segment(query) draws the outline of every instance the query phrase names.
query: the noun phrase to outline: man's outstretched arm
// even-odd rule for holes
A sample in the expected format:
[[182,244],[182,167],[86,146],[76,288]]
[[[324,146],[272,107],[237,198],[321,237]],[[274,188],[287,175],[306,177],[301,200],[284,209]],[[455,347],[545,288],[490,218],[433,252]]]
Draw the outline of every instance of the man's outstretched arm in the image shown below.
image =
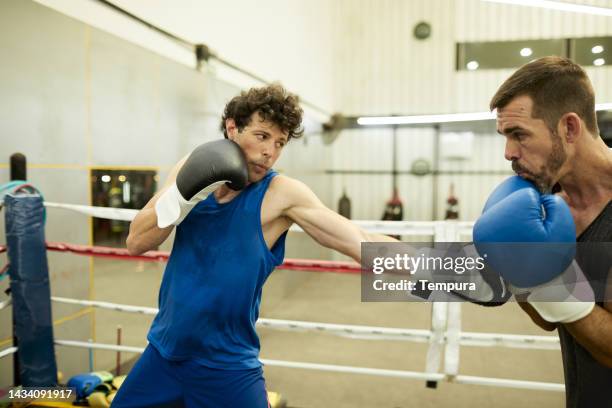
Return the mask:
[[[287,177],[279,176],[277,181],[279,190],[275,197],[283,201],[283,215],[299,225],[308,234],[323,246],[336,250],[361,262],[361,242],[399,242],[393,238],[385,235],[368,233],[338,214],[323,205],[313,192],[305,185],[298,181]],[[487,302],[487,306],[502,304],[508,299],[509,295],[498,277],[494,280],[502,285],[493,285],[484,277],[475,272],[471,276],[471,281],[476,282],[481,291],[464,294],[460,297],[469,301],[483,304]],[[423,253],[421,250],[405,242],[402,250],[411,252],[411,256],[418,256]],[[427,272],[420,279],[435,280],[434,276]]]
[[282,214],[297,224],[318,243],[328,248],[336,250],[360,262],[361,258],[361,242],[396,242],[398,241],[385,235],[368,233],[355,225],[349,220],[336,213],[324,205],[308,186],[300,181],[279,175],[276,187],[282,194],[284,202]]

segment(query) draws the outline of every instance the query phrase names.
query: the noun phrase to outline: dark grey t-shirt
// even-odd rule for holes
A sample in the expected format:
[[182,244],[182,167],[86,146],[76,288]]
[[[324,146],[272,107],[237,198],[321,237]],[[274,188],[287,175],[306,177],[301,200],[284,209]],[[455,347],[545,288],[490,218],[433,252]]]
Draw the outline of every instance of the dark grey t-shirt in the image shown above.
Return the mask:
[[[560,325],[558,331],[560,339],[563,359],[566,394],[566,408],[612,408],[612,368],[608,368],[596,361],[586,349],[579,344],[564,326]],[[612,241],[612,202],[611,200],[600,214],[578,238],[577,242],[607,242]],[[590,282],[607,282],[609,271],[608,267],[594,267],[588,264],[593,262],[594,254],[588,250],[581,253],[579,249],[576,259]],[[593,288],[596,292],[603,289],[600,284]],[[598,299],[603,299],[603,294],[596,294]]]

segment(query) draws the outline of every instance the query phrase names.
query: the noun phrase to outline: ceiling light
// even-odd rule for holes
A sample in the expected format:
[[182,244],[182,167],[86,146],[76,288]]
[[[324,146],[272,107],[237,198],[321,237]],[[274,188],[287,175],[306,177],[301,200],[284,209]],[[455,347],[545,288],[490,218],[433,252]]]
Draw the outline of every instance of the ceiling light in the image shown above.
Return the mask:
[[604,48],[604,47],[600,45],[595,45],[597,46],[592,47],[591,52],[594,54],[598,54],[603,52]]
[[495,117],[494,113],[490,112],[475,112],[471,113],[440,114],[428,115],[398,116],[376,117],[361,117],[356,120],[359,125],[395,125],[424,124],[439,123],[456,122],[473,121],[494,119]]
[[110,175],[103,175],[101,178],[102,182],[103,182],[107,183],[111,181],[111,179]]
[[476,61],[469,61],[466,65],[467,69],[470,70],[476,70],[479,66],[478,62]]
[[525,47],[520,50],[520,55],[523,57],[527,57],[531,56],[533,52],[531,48]]
[[612,110],[612,103],[601,103],[595,105],[595,110],[598,111]]
[[[455,122],[477,121],[486,120],[492,120],[496,118],[496,111],[491,112],[477,112],[465,113],[443,114],[422,115],[400,116],[358,117],[357,124],[364,126],[387,125],[404,125],[431,124]],[[595,106],[596,111],[612,110],[612,103],[600,103]]]
[[509,4],[514,5],[537,7],[554,10],[565,11],[605,16],[612,16],[612,9],[608,8],[598,7],[579,4],[567,3],[557,1],[545,0],[482,0],[488,2]]
[[605,60],[602,58],[598,58],[593,61],[593,65],[597,66],[601,66],[605,64]]

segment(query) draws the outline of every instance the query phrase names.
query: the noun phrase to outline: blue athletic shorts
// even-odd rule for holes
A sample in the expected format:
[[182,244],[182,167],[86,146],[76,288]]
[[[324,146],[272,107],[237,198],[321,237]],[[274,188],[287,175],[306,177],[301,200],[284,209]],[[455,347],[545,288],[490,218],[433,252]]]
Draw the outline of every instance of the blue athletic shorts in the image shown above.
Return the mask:
[[116,395],[112,403],[112,408],[130,408],[143,407],[152,408],[181,407],[190,408],[195,407],[218,408],[269,408],[262,367],[253,369],[241,370],[223,370],[210,368],[191,361],[172,361],[164,359],[153,346],[148,345],[143,354],[132,369]]

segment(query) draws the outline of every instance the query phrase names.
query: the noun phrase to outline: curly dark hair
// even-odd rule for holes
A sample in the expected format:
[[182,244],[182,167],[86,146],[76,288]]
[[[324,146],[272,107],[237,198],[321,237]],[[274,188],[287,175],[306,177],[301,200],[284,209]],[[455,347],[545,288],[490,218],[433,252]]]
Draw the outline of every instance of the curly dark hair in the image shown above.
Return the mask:
[[257,111],[263,120],[272,122],[288,135],[288,139],[301,137],[303,133],[302,121],[303,111],[299,104],[299,100],[298,96],[290,93],[279,84],[275,83],[264,87],[254,88],[242,92],[237,96],[231,99],[225,107],[221,121],[220,128],[223,132],[226,139],[227,137],[226,120],[230,118],[234,120],[239,131],[241,131],[250,124],[251,117]]

